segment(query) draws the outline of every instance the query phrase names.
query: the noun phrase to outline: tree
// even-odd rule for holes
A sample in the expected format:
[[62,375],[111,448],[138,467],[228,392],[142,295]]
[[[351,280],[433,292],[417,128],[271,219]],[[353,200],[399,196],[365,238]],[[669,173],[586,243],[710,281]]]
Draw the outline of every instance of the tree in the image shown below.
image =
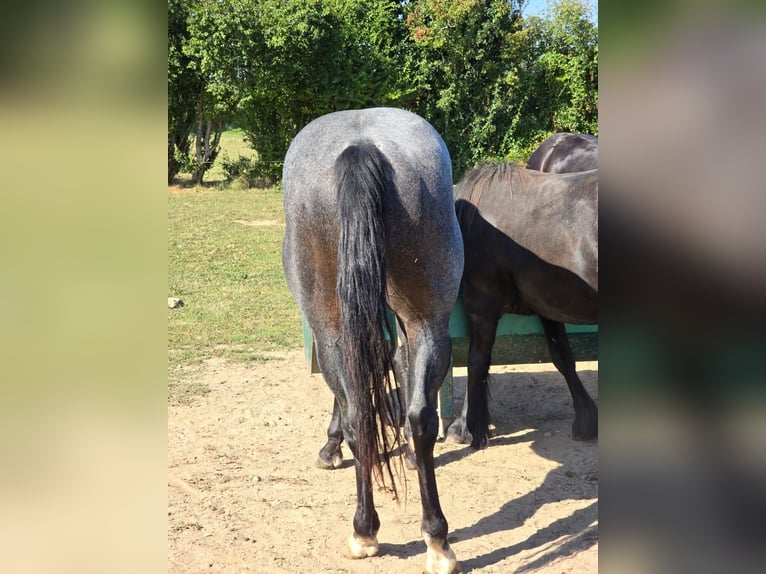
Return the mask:
[[277,177],[289,143],[300,128],[319,115],[340,109],[390,104],[397,96],[397,79],[394,69],[398,42],[396,29],[404,30],[396,11],[401,9],[400,3],[393,1],[370,3],[359,0],[288,0],[196,0],[194,10],[189,19],[189,38],[184,52],[205,80],[205,87],[198,102],[203,127],[215,129],[229,118],[243,129],[251,146],[256,150],[262,172]]
[[441,133],[451,152],[455,179],[479,160],[497,158],[524,159],[550,132],[565,130],[597,134],[598,80],[598,44],[596,27],[587,19],[587,8],[581,0],[557,0],[545,18],[523,18],[523,0],[384,0],[372,3],[360,0],[169,0],[169,149],[169,177],[174,157],[188,153],[183,130],[196,130],[194,157],[189,162],[201,178],[215,157],[221,130],[228,121],[243,129],[260,162],[255,167],[274,180],[281,173],[281,162],[294,135],[312,119],[332,111],[390,104],[416,112],[430,121]]
[[508,158],[524,160],[539,142],[554,131],[581,131],[597,134],[597,31],[587,17],[587,6],[579,0],[559,0],[553,4],[546,19],[522,17],[524,0],[411,0],[406,7],[406,21],[413,46],[410,79],[415,87],[410,102],[413,108],[432,122],[442,134],[452,155],[455,178],[479,160]]
[[516,102],[513,125],[504,144],[505,149],[516,149],[525,158],[536,146],[553,132],[564,131],[586,133],[598,135],[598,30],[588,17],[588,6],[580,0],[557,0],[551,6],[544,18],[532,17],[525,24],[525,47],[520,52],[516,72],[525,90],[525,96]]
[[497,144],[509,124],[506,116],[507,100],[513,96],[514,76],[509,73],[515,57],[514,35],[520,31],[520,1],[496,0],[459,0],[451,2],[440,0],[421,0],[408,2],[406,20],[413,46],[414,57],[411,63],[411,80],[417,88],[412,102],[416,110],[431,121],[443,136],[451,153],[456,177],[478,160],[502,153]]
[[189,164],[190,136],[197,114],[197,99],[203,88],[204,82],[197,70],[190,66],[190,57],[184,53],[184,47],[190,38],[187,24],[189,16],[189,0],[168,0],[168,184],[170,184],[181,169]]

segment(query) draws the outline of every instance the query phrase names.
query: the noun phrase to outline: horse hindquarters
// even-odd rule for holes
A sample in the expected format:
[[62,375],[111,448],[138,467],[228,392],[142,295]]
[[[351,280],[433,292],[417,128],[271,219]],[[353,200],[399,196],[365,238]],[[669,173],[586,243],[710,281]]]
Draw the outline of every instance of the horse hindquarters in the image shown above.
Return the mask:
[[[372,477],[394,479],[387,457],[393,443],[381,429],[385,420],[401,421],[401,414],[382,411],[389,409],[391,353],[386,337],[386,265],[390,262],[392,278],[405,278],[400,301],[415,308],[422,321],[454,303],[462,267],[462,249],[451,204],[451,176],[449,154],[442,139],[423,119],[402,110],[374,109],[336,112],[313,121],[296,136],[285,159],[284,177],[286,229],[283,261],[289,286],[314,332],[319,366],[339,404],[342,435],[355,457],[357,504],[349,547],[351,557],[372,556],[378,551],[376,533],[380,524],[373,504]],[[419,474],[425,485],[424,517],[436,516],[430,508],[436,502],[430,418],[407,417],[405,427],[416,426],[423,470]],[[446,524],[433,532],[430,518],[424,519],[423,534],[429,547],[426,568],[430,574],[449,574],[458,567],[446,541]],[[399,378],[407,379],[416,362],[430,362],[424,355],[401,355],[395,367]],[[414,264],[421,281],[410,281],[410,272]],[[402,254],[422,253],[403,264]],[[331,425],[327,443],[337,438],[336,429]],[[460,256],[459,260],[442,257],[444,253]],[[436,234],[437,256],[430,241]],[[427,296],[419,286],[426,282]]]

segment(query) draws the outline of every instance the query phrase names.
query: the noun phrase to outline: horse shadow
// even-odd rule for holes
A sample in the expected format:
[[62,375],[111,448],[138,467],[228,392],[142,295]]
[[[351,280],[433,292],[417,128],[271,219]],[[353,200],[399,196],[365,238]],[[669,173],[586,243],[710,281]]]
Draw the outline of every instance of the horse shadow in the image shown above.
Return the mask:
[[[523,398],[518,401],[513,399],[517,373],[493,375],[493,396],[490,400],[495,429],[489,447],[493,449],[530,442],[530,448],[538,455],[560,464],[548,473],[542,482],[530,492],[507,501],[494,513],[479,518],[473,524],[451,531],[449,537],[450,542],[480,538],[521,527],[545,505],[566,500],[594,500],[589,504],[539,529],[525,540],[473,557],[462,556],[461,566],[464,573],[491,566],[524,551],[536,551],[532,558],[514,571],[521,573],[536,570],[556,560],[577,554],[595,545],[598,540],[598,475],[595,469],[597,442],[579,443],[567,436],[551,437],[563,428],[569,428],[574,415],[563,379],[556,370],[549,372],[535,373],[533,377],[535,389],[547,391],[556,397],[543,414],[529,412],[537,408],[523,404]],[[458,449],[441,452],[436,459],[436,467],[447,466],[476,452],[469,445]],[[591,394],[595,394],[595,372],[578,371]],[[552,440],[571,441],[572,453],[550,444]],[[465,377],[455,377],[455,395],[460,396],[465,387]],[[518,404],[514,412],[509,412],[509,401]],[[529,413],[519,417],[520,412]]]
[[[598,540],[598,476],[595,467],[597,440],[585,443],[575,441],[568,435],[553,437],[570,427],[574,414],[565,382],[557,370],[529,374],[534,384],[519,394],[518,373],[493,374],[491,382],[492,392],[490,407],[495,428],[488,448],[497,449],[527,443],[537,455],[560,464],[549,472],[538,486],[524,495],[508,500],[496,512],[478,518],[473,524],[450,531],[448,539],[451,543],[480,538],[521,527],[545,505],[568,500],[594,500],[590,504],[552,522],[520,542],[471,557],[459,555],[461,571],[466,574],[474,570],[490,567],[524,551],[536,551],[531,559],[515,569],[517,573],[530,572],[545,566],[556,560],[572,556],[594,546]],[[380,542],[380,553],[405,559],[422,555],[422,540],[418,538],[402,544]],[[447,467],[475,453],[470,445],[444,450],[435,456],[435,468]],[[455,408],[458,413],[463,401],[457,398],[464,393],[466,377],[454,376]],[[583,383],[596,401],[595,372],[579,370]],[[540,403],[529,405],[526,398],[545,391],[551,398],[543,412],[539,411]],[[551,448],[551,440],[570,441],[572,450],[580,451],[574,457],[560,447]],[[465,495],[472,487],[465,483]],[[441,472],[450,472],[445,468]]]

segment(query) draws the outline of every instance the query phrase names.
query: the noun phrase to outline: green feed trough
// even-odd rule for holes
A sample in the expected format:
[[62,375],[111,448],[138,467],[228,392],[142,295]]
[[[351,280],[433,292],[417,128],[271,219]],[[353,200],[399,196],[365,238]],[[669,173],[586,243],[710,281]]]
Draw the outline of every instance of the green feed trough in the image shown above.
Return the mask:
[[[492,353],[492,365],[521,364],[550,362],[547,344],[539,318],[533,315],[504,314],[498,324],[495,342]],[[466,366],[468,350],[468,323],[463,306],[462,297],[459,297],[452,311],[449,324],[449,330],[452,341],[452,366]],[[576,361],[598,360],[598,326],[566,324],[566,330]],[[444,436],[444,431],[454,417],[453,404],[453,376],[451,367],[440,390],[439,399],[440,436]],[[306,320],[302,317],[303,327],[303,340],[305,356],[312,373],[319,373],[320,369],[317,360],[312,331]]]

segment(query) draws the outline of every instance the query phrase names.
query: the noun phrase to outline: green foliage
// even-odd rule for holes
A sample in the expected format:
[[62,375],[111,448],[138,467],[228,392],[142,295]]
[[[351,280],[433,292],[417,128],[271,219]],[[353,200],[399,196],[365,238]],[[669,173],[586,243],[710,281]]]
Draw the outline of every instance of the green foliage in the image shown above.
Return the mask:
[[244,130],[250,144],[264,163],[281,161],[294,135],[307,123],[319,115],[340,109],[392,104],[397,95],[399,42],[395,30],[404,28],[396,16],[399,2],[370,3],[353,0],[331,0],[320,2],[313,0],[258,0],[254,2],[239,0],[196,0],[197,9],[189,20],[190,38],[184,49],[207,82],[205,92],[209,109],[218,114],[224,114]]
[[545,131],[562,131],[583,132],[598,135],[598,43],[597,30],[587,18],[587,6],[579,0],[557,0],[545,20],[533,22],[532,28],[535,33],[535,42],[539,50],[539,57],[530,70],[529,83],[540,93],[550,94],[546,107],[537,115],[549,123],[539,126]]
[[281,175],[282,162],[261,162],[251,157],[239,155],[236,159],[231,159],[225,152],[222,161],[222,168],[226,181],[243,187],[252,188],[263,188],[273,186],[279,179]]
[[451,153],[456,178],[478,160],[505,154],[497,145],[509,126],[507,111],[515,88],[515,76],[512,72],[517,50],[515,35],[521,29],[520,2],[503,0],[462,0],[451,2],[436,0],[409,2],[406,20],[414,47],[413,78],[418,88],[416,111],[430,120],[444,138]]
[[406,21],[413,44],[412,77],[417,87],[417,98],[413,99],[414,109],[431,121],[443,136],[452,155],[455,179],[479,160],[510,158],[524,161],[539,142],[555,131],[575,131],[597,133],[597,30],[587,18],[587,7],[579,0],[560,0],[552,5],[549,17],[524,19],[521,14],[522,1],[492,0],[462,0],[451,2],[439,0],[420,0],[408,3]]
[[[312,119],[330,111],[390,104],[414,111],[428,119],[443,136],[452,155],[455,179],[479,159],[525,158],[540,141],[555,131],[598,133],[598,33],[582,0],[555,0],[544,18],[522,16],[524,0],[384,0],[372,3],[360,0],[169,0],[169,12],[177,5],[185,9],[185,34],[178,36],[169,59],[169,90],[178,90],[180,95],[168,93],[171,101],[197,89],[198,115],[219,125],[229,121],[241,127],[262,165],[226,159],[228,170],[240,173],[254,170],[279,176],[278,166],[295,134]],[[182,85],[177,72],[180,68],[189,82]]]
[[187,24],[191,0],[168,0],[168,185],[180,171],[189,171],[191,163],[190,152],[190,135],[195,123],[198,97],[204,86],[203,78],[191,65],[190,57],[184,53],[184,48],[190,39]]

